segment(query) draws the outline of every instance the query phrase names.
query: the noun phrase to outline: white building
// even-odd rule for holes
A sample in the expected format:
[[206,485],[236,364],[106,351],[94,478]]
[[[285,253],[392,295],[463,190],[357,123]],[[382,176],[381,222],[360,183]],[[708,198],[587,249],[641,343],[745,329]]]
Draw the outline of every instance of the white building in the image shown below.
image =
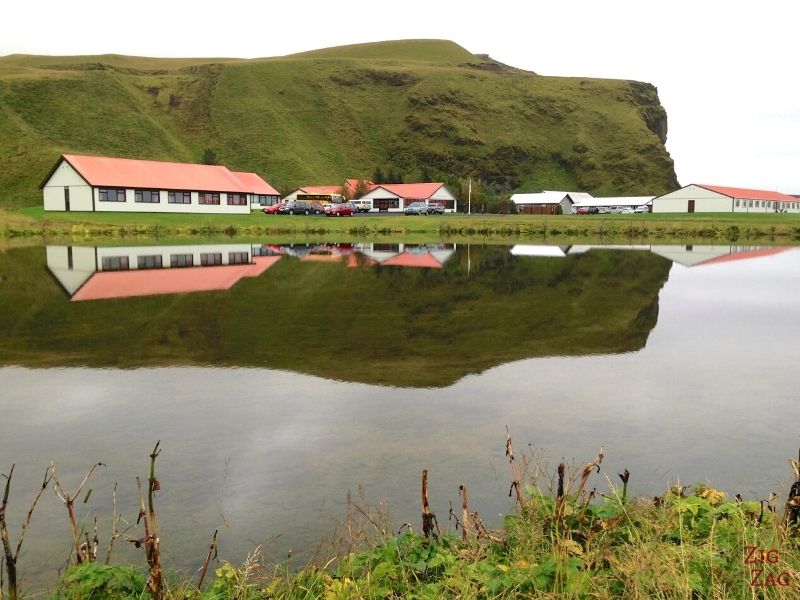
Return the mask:
[[510,199],[515,206],[518,213],[523,214],[571,214],[573,205],[577,203],[586,201],[592,198],[590,194],[583,192],[545,191],[538,193],[521,193],[513,194]]
[[66,154],[61,156],[40,186],[43,191],[44,210],[51,211],[144,212],[249,214],[252,205],[259,206],[269,198],[278,199],[278,192],[254,173],[234,173],[223,166],[139,160]]
[[652,213],[738,212],[749,213],[800,212],[800,199],[774,191],[692,184],[653,199]]
[[442,182],[432,183],[384,184],[378,184],[367,193],[361,196],[360,200],[369,200],[373,209],[383,212],[402,212],[411,202],[421,202],[442,204],[446,212],[456,212],[456,199]]

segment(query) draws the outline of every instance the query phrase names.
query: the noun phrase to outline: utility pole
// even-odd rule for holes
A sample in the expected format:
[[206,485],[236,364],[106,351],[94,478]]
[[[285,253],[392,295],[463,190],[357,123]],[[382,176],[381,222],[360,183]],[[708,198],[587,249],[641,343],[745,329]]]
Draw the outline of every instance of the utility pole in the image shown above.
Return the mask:
[[469,178],[468,191],[468,214],[471,214],[471,177]]

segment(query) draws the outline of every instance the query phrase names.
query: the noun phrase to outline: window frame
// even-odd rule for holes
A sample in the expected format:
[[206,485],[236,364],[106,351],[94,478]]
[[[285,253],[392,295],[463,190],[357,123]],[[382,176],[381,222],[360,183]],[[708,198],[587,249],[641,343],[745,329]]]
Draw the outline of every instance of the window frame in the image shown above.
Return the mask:
[[[191,204],[191,192],[184,190],[168,190],[168,204]],[[182,200],[177,200],[178,194],[182,195],[181,196]]]
[[[198,194],[198,205],[220,205],[220,193],[216,192],[200,191]],[[211,200],[207,202],[207,197],[210,196]]]
[[[152,189],[134,189],[134,201],[137,203],[153,204],[160,203],[160,191]],[[145,200],[145,194],[149,194],[149,200]]]
[[[127,202],[125,188],[103,187],[98,189],[98,201],[103,202]],[[113,192],[116,197],[115,199],[110,199],[109,196],[110,192]]]

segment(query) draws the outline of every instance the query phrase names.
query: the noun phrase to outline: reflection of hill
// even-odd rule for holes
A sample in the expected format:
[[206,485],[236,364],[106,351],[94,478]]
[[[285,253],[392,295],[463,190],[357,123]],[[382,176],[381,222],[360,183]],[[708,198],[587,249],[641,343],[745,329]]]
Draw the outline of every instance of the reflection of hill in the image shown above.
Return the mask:
[[20,249],[1,254],[0,319],[0,363],[33,366],[127,367],[190,364],[279,368],[344,380],[412,387],[449,385],[462,377],[509,361],[539,356],[613,353],[641,349],[657,319],[659,290],[667,278],[670,263],[649,253],[599,252],[554,260],[512,256],[506,247],[464,248],[442,269],[407,269],[392,267],[348,268],[346,263],[305,262],[287,256],[259,278],[243,279],[228,291],[72,303],[45,270],[43,249]]

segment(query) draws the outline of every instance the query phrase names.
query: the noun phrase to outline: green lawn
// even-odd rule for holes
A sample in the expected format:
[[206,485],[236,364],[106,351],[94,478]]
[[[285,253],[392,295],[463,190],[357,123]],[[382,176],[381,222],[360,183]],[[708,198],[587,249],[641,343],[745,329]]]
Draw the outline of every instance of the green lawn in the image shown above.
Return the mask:
[[344,235],[363,239],[389,236],[406,238],[421,237],[427,240],[501,236],[506,239],[541,238],[563,240],[603,239],[658,240],[756,240],[792,243],[800,240],[800,215],[780,214],[742,214],[726,213],[685,215],[681,214],[572,215],[554,216],[528,215],[477,215],[449,214],[441,216],[411,217],[402,215],[370,216],[343,218],[265,215],[259,212],[243,215],[228,215],[121,213],[45,213],[41,207],[0,211],[0,235],[7,237],[68,235],[86,237],[111,237],[133,235],[154,237],[203,235],[252,236],[306,236],[327,237]]

